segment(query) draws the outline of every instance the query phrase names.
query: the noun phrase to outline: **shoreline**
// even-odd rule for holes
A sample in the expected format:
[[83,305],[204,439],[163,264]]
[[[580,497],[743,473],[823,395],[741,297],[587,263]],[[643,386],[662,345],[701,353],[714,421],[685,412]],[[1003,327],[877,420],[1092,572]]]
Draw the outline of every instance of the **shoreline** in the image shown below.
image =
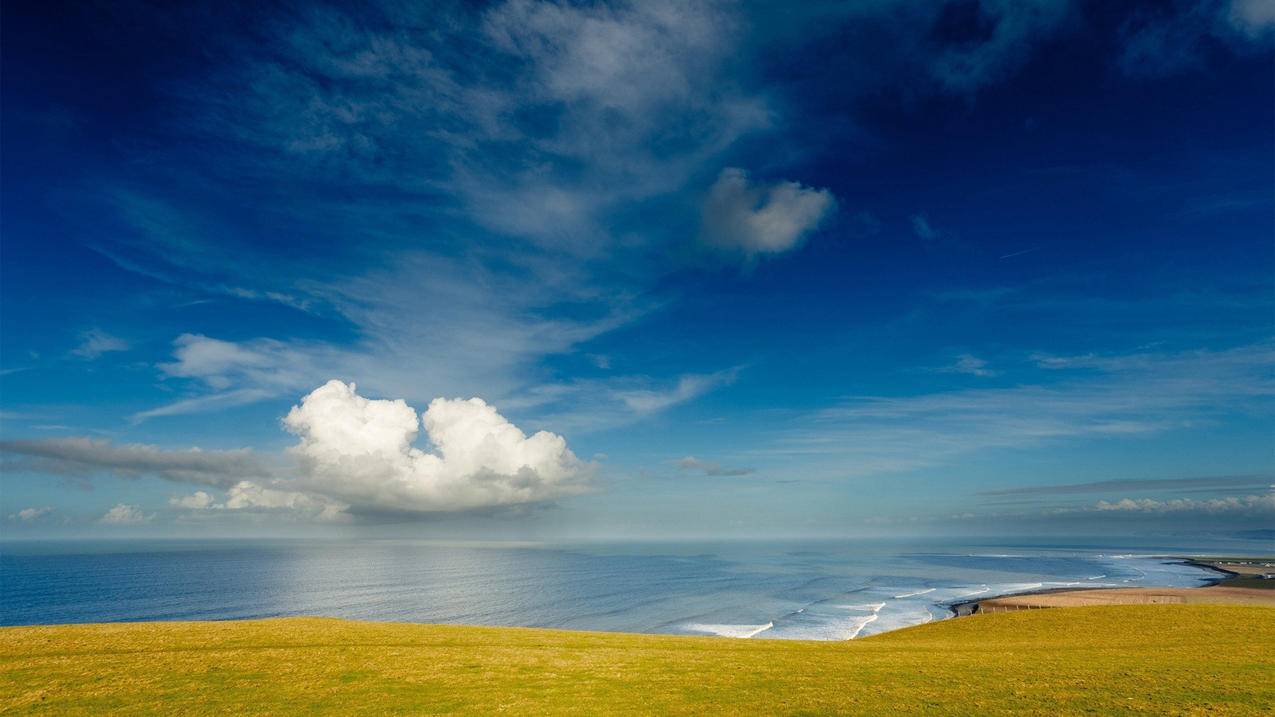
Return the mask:
[[[982,613],[1031,609],[1051,609],[1061,607],[1107,604],[1181,603],[1197,601],[1188,599],[1186,593],[1203,590],[1223,588],[1227,593],[1211,593],[1209,597],[1219,597],[1219,602],[1264,603],[1275,604],[1275,580],[1269,580],[1269,585],[1253,586],[1230,585],[1237,582],[1249,583],[1250,574],[1228,569],[1221,565],[1256,564],[1275,565],[1275,558],[1212,559],[1196,557],[1164,556],[1166,562],[1192,566],[1216,573],[1216,577],[1202,578],[1207,581],[1197,586],[1182,588],[1169,588],[1153,586],[1093,587],[1057,587],[981,597],[975,599],[958,601],[947,606],[953,617],[964,617]],[[1022,600],[1044,596],[1045,600]]]

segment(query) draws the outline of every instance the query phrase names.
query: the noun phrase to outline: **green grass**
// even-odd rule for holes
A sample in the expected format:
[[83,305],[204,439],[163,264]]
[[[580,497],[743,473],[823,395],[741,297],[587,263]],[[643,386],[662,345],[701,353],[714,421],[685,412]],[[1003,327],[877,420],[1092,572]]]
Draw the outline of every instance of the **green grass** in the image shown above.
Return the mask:
[[847,643],[790,642],[359,622],[309,618],[239,622],[145,623],[0,629],[0,713],[63,715],[140,714],[212,715],[409,714],[763,714],[767,715],[1008,714],[1272,714],[1275,703],[1275,609],[1261,607],[1172,605],[1074,608],[974,616],[927,625]]

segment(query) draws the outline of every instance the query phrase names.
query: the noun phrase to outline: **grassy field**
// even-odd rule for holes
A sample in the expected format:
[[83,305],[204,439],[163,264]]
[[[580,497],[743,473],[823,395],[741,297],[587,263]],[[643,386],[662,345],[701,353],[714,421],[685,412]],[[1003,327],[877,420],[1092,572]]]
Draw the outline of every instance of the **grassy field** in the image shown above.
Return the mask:
[[754,714],[807,715],[964,714],[1272,714],[1275,702],[1275,607],[1152,605],[1040,610],[959,618],[847,643],[789,642],[358,622],[311,618],[240,622],[146,623],[0,629],[0,713],[64,715],[139,714],[236,715],[385,714]]

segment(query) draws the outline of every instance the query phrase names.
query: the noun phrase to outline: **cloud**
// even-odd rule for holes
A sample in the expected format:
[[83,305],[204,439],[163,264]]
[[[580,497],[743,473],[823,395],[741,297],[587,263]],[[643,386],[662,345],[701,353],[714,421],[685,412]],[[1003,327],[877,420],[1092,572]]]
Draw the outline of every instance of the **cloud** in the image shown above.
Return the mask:
[[95,328],[84,332],[81,336],[81,343],[71,351],[71,355],[77,358],[85,360],[95,360],[105,353],[125,351],[129,349],[130,345],[127,341],[109,334],[99,329]]
[[740,476],[752,474],[756,471],[751,468],[725,468],[715,462],[701,460],[692,456],[686,456],[675,462],[680,469],[687,471],[697,471],[709,476],[717,477]]
[[29,522],[34,521],[46,516],[52,512],[53,508],[49,506],[43,507],[29,507],[21,510],[14,514],[10,514],[9,520],[18,520],[24,522]]
[[119,526],[125,526],[138,525],[150,522],[154,518],[154,514],[145,514],[139,507],[122,503],[116,505],[107,511],[98,521],[104,525]]
[[213,507],[214,503],[213,497],[205,491],[197,491],[190,495],[182,497],[177,497],[170,499],[169,504],[174,507],[193,510],[207,509]]
[[[577,459],[561,436],[542,431],[529,437],[480,399],[434,399],[419,421],[414,410],[401,400],[370,400],[356,394],[354,385],[332,380],[306,396],[284,419],[284,426],[301,440],[289,452],[300,462],[300,475],[294,483],[297,489],[339,500],[357,510],[376,512],[436,512],[531,503],[582,492],[591,476],[592,466]],[[413,448],[422,421],[435,454]]]
[[1271,33],[1275,28],[1275,5],[1265,0],[1231,0],[1227,16],[1231,25],[1251,38],[1257,38]]
[[913,215],[910,219],[914,234],[923,241],[930,242],[936,241],[940,236],[939,232],[933,228],[926,216],[918,214],[919,215]]
[[1263,495],[1235,496],[1205,500],[1184,499],[1158,500],[1148,498],[1140,499],[1125,498],[1114,502],[1098,501],[1091,510],[1106,513],[1176,514],[1187,513],[1199,513],[1211,515],[1275,516],[1275,491]]
[[[421,417],[403,400],[371,400],[356,394],[354,385],[333,380],[311,392],[283,418],[283,426],[300,440],[282,456],[260,456],[246,449],[233,451],[169,450],[142,444],[114,445],[106,441],[83,438],[0,441],[0,452],[20,458],[17,467],[43,472],[80,475],[103,471],[129,478],[152,475],[176,482],[210,486],[227,491],[222,503],[206,490],[170,499],[170,506],[186,510],[278,510],[322,520],[345,520],[352,513],[428,513],[529,504],[584,492],[597,467],[576,457],[562,436],[543,431],[528,436],[481,399],[434,399]],[[413,446],[423,425],[434,453]]]
[[1022,448],[1052,441],[1149,435],[1191,428],[1238,409],[1269,419],[1274,386],[1275,351],[1265,343],[1221,351],[1203,351],[1168,354],[1145,353],[1106,357],[1074,357],[1068,364],[1087,367],[1086,373],[1047,386],[1029,385],[990,389],[975,389],[897,397],[859,397],[800,419],[798,427],[780,431],[772,447],[761,452],[828,459],[826,470],[853,475],[909,470],[945,464],[965,455],[985,450]]
[[1233,0],[1229,2],[1217,2],[1213,0],[1179,0],[1163,5],[1142,8],[1126,20],[1121,29],[1121,52],[1116,62],[1125,74],[1136,77],[1162,77],[1188,70],[1204,69],[1213,46],[1223,44],[1240,53],[1268,48],[1275,33],[1275,10],[1267,0]]
[[655,378],[647,376],[615,376],[597,380],[581,379],[564,383],[552,383],[532,386],[500,401],[506,410],[534,411],[537,417],[561,430],[577,433],[587,433],[616,428],[694,400],[736,380],[740,366],[709,373],[683,374],[672,379]]
[[1127,491],[1165,490],[1178,491],[1187,491],[1195,489],[1248,488],[1268,486],[1275,477],[1267,475],[1238,475],[1234,476],[1214,476],[1162,479],[1119,479],[1080,483],[1020,487],[980,492],[976,495],[991,497],[1075,494]]
[[836,200],[828,190],[808,188],[792,181],[779,181],[768,184],[753,183],[743,169],[729,167],[722,171],[710,189],[702,208],[704,237],[711,246],[722,251],[741,255],[746,259],[786,252],[796,248],[809,232],[817,228],[836,206]]
[[311,376],[326,363],[332,363],[341,353],[321,345],[291,344],[264,338],[241,342],[232,342],[195,334],[182,334],[174,340],[174,361],[158,364],[161,371],[166,377],[196,379],[215,389],[225,389],[233,385],[245,385],[257,387],[262,390],[286,390],[305,385]]
[[988,364],[985,360],[969,354],[961,354],[953,364],[935,369],[934,372],[965,374],[980,377],[992,377],[997,375],[996,371],[987,368]]
[[[277,302],[316,312],[340,325],[332,342],[290,339],[284,332],[237,342],[192,331],[178,338],[174,360],[159,369],[177,391],[174,401],[136,413],[138,421],[215,410],[299,393],[332,376],[354,377],[363,389],[422,402],[439,395],[480,395],[504,405],[546,378],[541,361],[642,316],[656,303],[649,288],[668,268],[669,250],[698,212],[686,190],[741,137],[768,126],[771,118],[765,96],[726,79],[740,35],[736,9],[723,3],[636,2],[502,2],[421,9],[398,3],[373,3],[358,12],[327,4],[264,15],[251,34],[223,32],[205,49],[217,59],[208,72],[176,77],[165,89],[183,119],[170,129],[196,139],[190,147],[216,147],[215,156],[151,157],[165,176],[113,194],[113,208],[133,235],[103,248],[122,268],[201,292]],[[279,231],[312,237],[321,248],[301,263],[266,256],[254,234],[261,214]],[[246,176],[268,178],[248,212],[218,212]],[[661,229],[642,219],[657,207],[679,219]],[[295,180],[311,189],[269,193]]]
[[323,344],[300,342],[289,343],[264,338],[241,342],[232,342],[187,332],[174,339],[174,361],[157,364],[161,372],[167,379],[187,379],[213,392],[182,399],[134,414],[133,421],[169,416],[204,412],[245,405],[301,390],[351,358],[343,352]]
[[283,512],[292,517],[304,517],[323,522],[341,522],[351,518],[346,511],[348,506],[321,496],[294,491],[270,488],[251,481],[240,481],[228,489],[224,501],[219,503],[206,491],[197,491],[190,495],[171,498],[169,504],[174,507],[191,511],[206,511],[213,510],[257,512]]
[[933,3],[936,14],[931,27],[930,37],[934,54],[929,61],[931,74],[943,89],[954,93],[968,92],[1002,79],[1022,65],[1036,48],[1064,26],[1073,10],[1072,3],[1066,0],[985,0],[978,2]]
[[734,382],[737,373],[734,369],[708,374],[689,374],[681,376],[673,387],[665,390],[647,389],[619,389],[614,391],[614,397],[633,412],[640,415],[659,411],[696,398],[720,386]]
[[167,450],[153,445],[137,444],[114,445],[108,441],[79,437],[31,440],[0,440],[0,453],[15,457],[16,461],[6,467],[64,475],[87,475],[99,472],[107,472],[127,479],[151,474],[175,482],[227,487],[246,476],[265,476],[271,472],[250,449],[206,451],[195,448],[184,450]]
[[258,387],[234,389],[233,390],[179,400],[133,414],[130,419],[135,422],[141,422],[152,418],[199,413],[224,409],[254,403],[277,396],[279,391]]
[[619,204],[677,190],[710,157],[720,154],[740,136],[769,124],[765,100],[742,92],[722,76],[738,34],[734,8],[718,3],[688,4],[668,1],[575,3],[510,0],[479,9],[466,7],[420,9],[393,3],[374,3],[378,24],[366,23],[366,14],[315,6],[262,27],[272,42],[227,35],[222,77],[193,84],[177,99],[194,103],[200,131],[237,142],[252,151],[241,159],[252,166],[267,161],[273,170],[343,185],[395,186],[424,211],[437,196],[457,201],[473,223],[547,247],[591,254],[614,238],[602,215]]
[[320,495],[314,495],[296,491],[269,488],[250,481],[242,481],[230,489],[223,507],[229,510],[281,510],[310,517],[314,520],[336,522],[348,520],[350,516],[346,512],[348,506]]
[[[173,360],[158,365],[165,378],[184,387],[189,396],[133,415],[136,420],[217,410],[303,392],[333,375],[357,376],[366,388],[415,400],[427,400],[444,392],[479,393],[501,401],[526,392],[531,367],[539,357],[564,352],[645,312],[646,308],[613,292],[602,307],[583,295],[575,273],[542,271],[529,286],[521,273],[486,268],[457,260],[417,253],[397,257],[394,268],[336,281],[314,289],[321,301],[359,330],[358,340],[344,347],[309,341],[281,341],[263,338],[235,342],[188,332],[175,339]],[[541,315],[562,301],[576,309],[570,319]],[[421,311],[421,307],[444,307],[448,310]]]

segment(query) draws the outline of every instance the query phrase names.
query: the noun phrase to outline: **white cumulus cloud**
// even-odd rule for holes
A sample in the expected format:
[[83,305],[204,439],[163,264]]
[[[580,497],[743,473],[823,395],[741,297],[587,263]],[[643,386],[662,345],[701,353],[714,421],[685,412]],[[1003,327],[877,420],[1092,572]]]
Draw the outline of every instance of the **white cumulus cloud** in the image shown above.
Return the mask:
[[214,506],[214,500],[212,496],[204,491],[198,491],[188,496],[171,498],[169,502],[173,507],[196,510],[210,508]]
[[9,515],[10,520],[19,520],[25,522],[35,521],[47,515],[52,512],[53,508],[48,506],[42,507],[31,507],[23,509],[14,514]]
[[281,510],[313,518],[322,521],[340,521],[348,519],[348,515],[345,511],[348,506],[320,495],[314,495],[297,491],[269,488],[250,481],[242,481],[231,488],[228,492],[227,499],[223,507],[230,510]]
[[114,506],[101,517],[99,522],[106,525],[124,526],[141,524],[149,522],[154,516],[143,513],[139,507],[122,503]]
[[193,511],[226,510],[230,511],[263,512],[276,511],[321,521],[344,521],[349,519],[346,505],[322,496],[291,490],[283,490],[267,487],[255,482],[244,480],[227,489],[224,502],[217,502],[213,496],[204,491],[197,491],[190,495],[171,498],[169,504],[174,507]]
[[762,255],[783,253],[797,247],[808,233],[817,227],[832,211],[836,204],[835,198],[828,190],[810,188],[791,181],[780,181],[768,184],[754,183],[743,169],[725,168],[710,189],[702,210],[705,238],[713,246],[724,251],[741,254],[749,259]]
[[[284,417],[284,426],[301,439],[290,451],[299,461],[301,475],[288,487],[343,502],[359,510],[378,511],[435,512],[529,503],[580,492],[593,471],[590,465],[577,459],[560,435],[542,431],[529,437],[481,399],[434,399],[421,417],[402,400],[373,400],[357,395],[355,385],[333,380],[310,393]],[[436,452],[426,452],[413,446],[422,423]]]

